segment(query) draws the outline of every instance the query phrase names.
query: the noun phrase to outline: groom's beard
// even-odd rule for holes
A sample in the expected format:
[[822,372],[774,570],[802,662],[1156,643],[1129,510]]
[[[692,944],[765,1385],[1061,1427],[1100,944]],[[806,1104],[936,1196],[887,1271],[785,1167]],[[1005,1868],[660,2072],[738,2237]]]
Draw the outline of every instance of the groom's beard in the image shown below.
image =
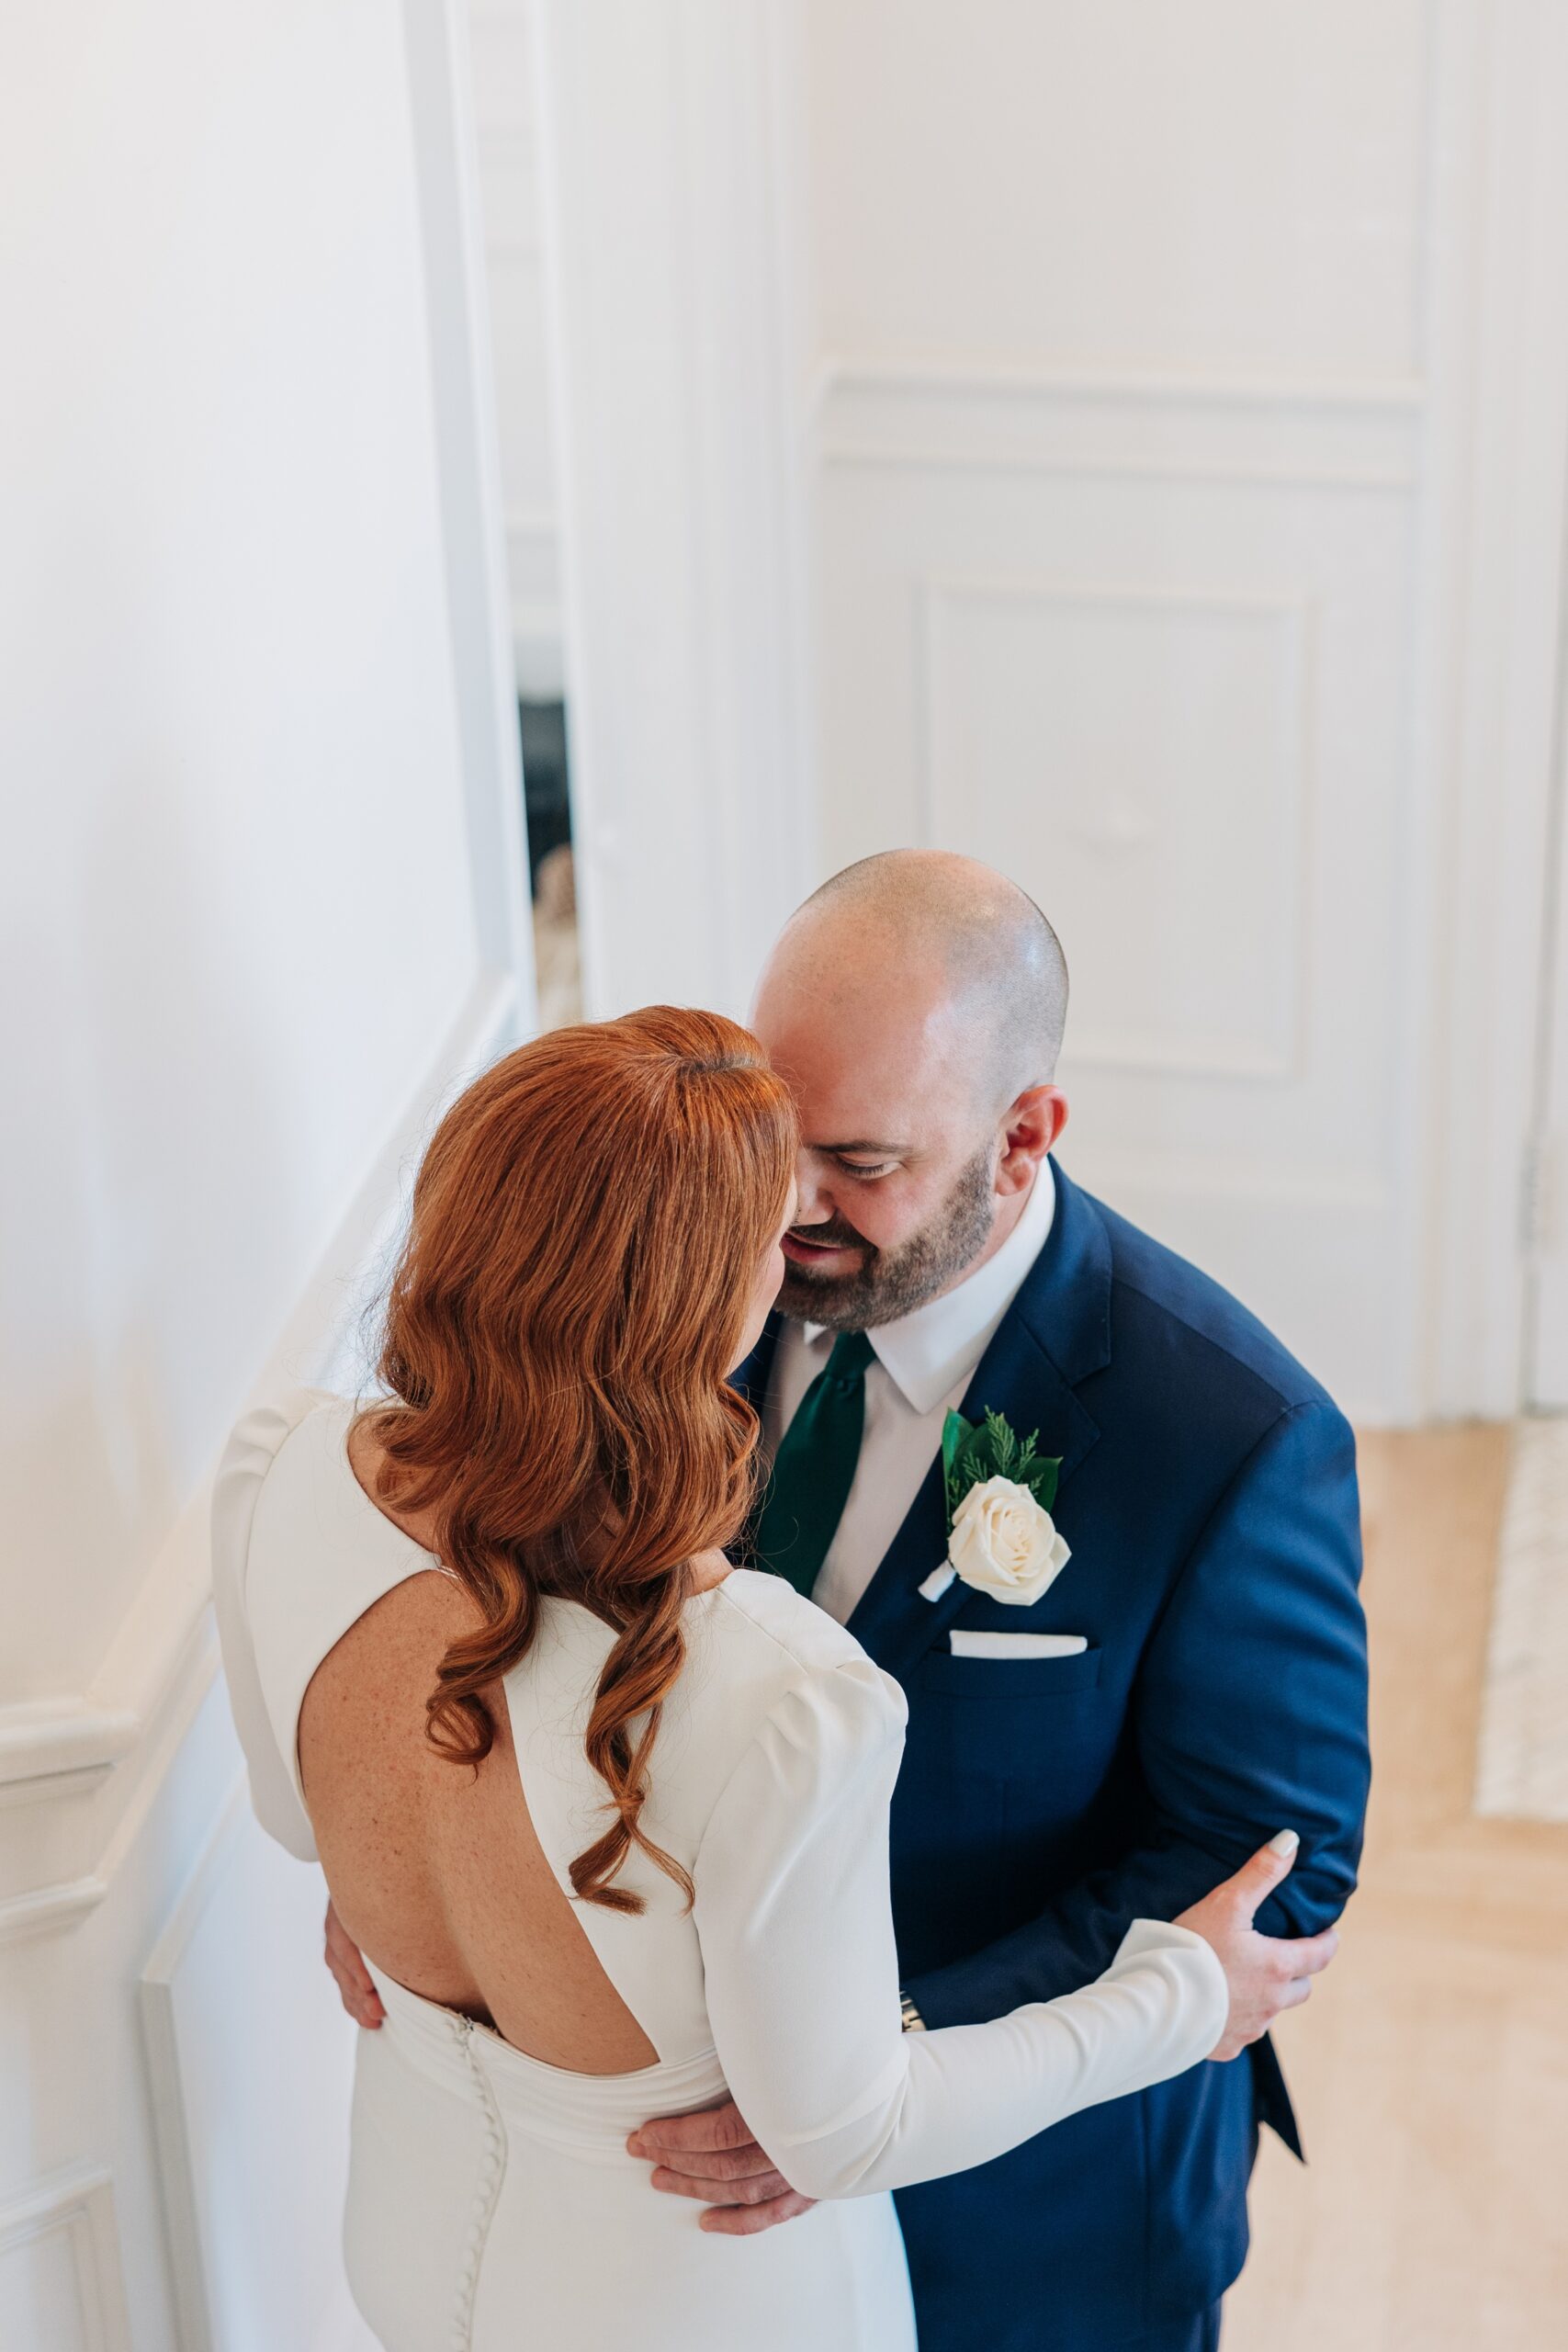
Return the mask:
[[837,1244],[861,1251],[862,1263],[849,1274],[822,1275],[788,1261],[777,1304],[789,1316],[836,1330],[863,1330],[886,1324],[916,1309],[952,1283],[979,1255],[991,1233],[996,1205],[988,1144],[962,1171],[947,1199],[927,1225],[894,1250],[878,1250],[840,1217],[801,1229],[801,1238],[818,1245]]

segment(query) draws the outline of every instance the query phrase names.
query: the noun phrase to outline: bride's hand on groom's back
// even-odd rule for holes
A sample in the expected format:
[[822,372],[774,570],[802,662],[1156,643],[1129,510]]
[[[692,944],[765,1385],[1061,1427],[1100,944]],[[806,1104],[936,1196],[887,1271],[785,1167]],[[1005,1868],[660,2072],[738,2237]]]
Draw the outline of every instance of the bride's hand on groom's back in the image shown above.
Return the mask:
[[1232,2059],[1266,2032],[1279,2014],[1309,1999],[1312,1977],[1325,1969],[1337,1951],[1338,1934],[1333,1927],[1311,1938],[1290,1939],[1263,1935],[1253,1925],[1256,1912],[1292,1869],[1298,1843],[1293,1833],[1281,1833],[1202,1900],[1179,1916],[1175,1924],[1197,1933],[1213,1949],[1225,1973],[1230,1992],[1230,2009],[1224,2032],[1210,2056],[1218,2062]]

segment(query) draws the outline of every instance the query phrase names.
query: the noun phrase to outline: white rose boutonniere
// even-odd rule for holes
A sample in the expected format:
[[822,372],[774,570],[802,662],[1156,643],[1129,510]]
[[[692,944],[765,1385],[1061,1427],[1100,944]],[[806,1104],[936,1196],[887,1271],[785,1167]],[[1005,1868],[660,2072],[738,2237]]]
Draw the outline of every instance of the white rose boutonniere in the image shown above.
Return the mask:
[[944,1426],[942,1450],[950,1532],[946,1561],[919,1589],[926,1599],[935,1601],[958,1579],[1003,1604],[1028,1605],[1042,1598],[1071,1555],[1050,1514],[1061,1458],[1042,1457],[1035,1452],[1036,1435],[1021,1442],[1000,1415],[989,1413],[978,1428],[951,1411]]
[[970,1487],[956,1511],[949,1544],[948,1565],[959,1579],[1005,1603],[1026,1604],[1039,1600],[1070,1555],[1068,1547],[1029,1487],[999,1476]]

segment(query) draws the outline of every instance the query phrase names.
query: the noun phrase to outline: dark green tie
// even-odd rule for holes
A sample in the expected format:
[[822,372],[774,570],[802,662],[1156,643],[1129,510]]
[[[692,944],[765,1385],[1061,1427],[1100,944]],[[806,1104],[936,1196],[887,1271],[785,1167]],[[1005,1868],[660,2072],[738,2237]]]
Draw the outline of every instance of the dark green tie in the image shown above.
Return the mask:
[[777,1450],[755,1538],[758,1564],[784,1577],[808,1598],[834,1535],[852,1484],[863,1425],[865,1370],[874,1352],[863,1332],[846,1332],[837,1337],[829,1363],[808,1387]]

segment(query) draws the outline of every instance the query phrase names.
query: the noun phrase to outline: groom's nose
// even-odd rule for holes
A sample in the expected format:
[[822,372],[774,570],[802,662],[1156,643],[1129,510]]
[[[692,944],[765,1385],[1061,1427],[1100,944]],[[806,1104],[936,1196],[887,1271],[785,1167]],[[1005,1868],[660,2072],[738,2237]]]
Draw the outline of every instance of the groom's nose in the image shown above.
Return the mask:
[[793,1225],[796,1229],[829,1222],[837,1212],[820,1169],[815,1162],[815,1155],[807,1151],[800,1155],[797,1171],[797,1204]]

